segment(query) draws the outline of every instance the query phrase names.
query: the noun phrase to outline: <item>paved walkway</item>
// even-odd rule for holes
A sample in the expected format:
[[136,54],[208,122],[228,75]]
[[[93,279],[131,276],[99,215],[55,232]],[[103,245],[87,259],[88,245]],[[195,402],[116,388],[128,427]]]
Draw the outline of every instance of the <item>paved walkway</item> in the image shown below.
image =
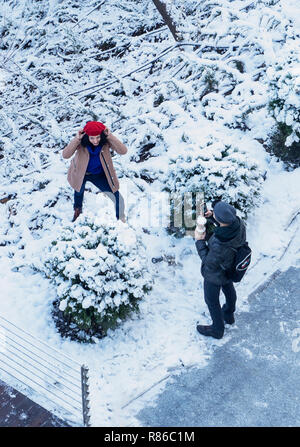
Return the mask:
[[228,342],[216,347],[213,355],[206,367],[193,369],[182,373],[167,384],[165,389],[151,407],[145,408],[136,416],[144,427],[190,427],[213,426],[217,427],[274,426],[300,426],[300,269],[292,267],[285,272],[279,273],[271,282],[256,290],[249,298],[250,311],[236,314],[236,330],[232,330]]
[[68,426],[65,422],[61,420],[13,388],[0,381],[0,427],[55,427]]

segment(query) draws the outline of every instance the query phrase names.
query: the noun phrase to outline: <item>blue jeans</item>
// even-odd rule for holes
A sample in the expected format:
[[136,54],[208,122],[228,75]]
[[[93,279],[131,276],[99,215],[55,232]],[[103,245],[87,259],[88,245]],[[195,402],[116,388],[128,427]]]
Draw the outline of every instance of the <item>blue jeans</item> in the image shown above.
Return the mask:
[[78,193],[75,189],[74,194],[74,209],[77,208],[82,209],[83,200],[86,182],[89,181],[95,185],[102,192],[110,198],[113,202],[115,206],[116,216],[117,219],[124,217],[124,200],[122,195],[117,191],[113,193],[106,178],[105,174],[86,174],[83,181],[80,191]]
[[234,314],[237,297],[233,282],[231,282],[223,286],[214,284],[204,279],[204,295],[205,301],[208,307],[212,320],[212,325],[214,329],[218,332],[223,333],[224,329],[224,321],[219,299],[221,288],[225,296],[226,302],[223,308],[225,314],[229,315]]

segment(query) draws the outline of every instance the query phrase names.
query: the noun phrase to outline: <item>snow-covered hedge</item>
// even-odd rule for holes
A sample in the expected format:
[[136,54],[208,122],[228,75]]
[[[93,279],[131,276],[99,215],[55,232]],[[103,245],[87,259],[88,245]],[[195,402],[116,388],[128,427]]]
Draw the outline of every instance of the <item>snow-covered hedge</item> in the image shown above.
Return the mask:
[[272,114],[278,123],[285,126],[287,135],[285,142],[285,146],[290,147],[294,142],[298,143],[300,140],[300,73],[299,62],[297,59],[296,63],[287,63],[284,65],[278,65],[274,67],[270,67],[267,72],[270,82],[270,87],[271,99],[269,105]]
[[93,337],[102,337],[106,335],[108,329],[114,328],[133,311],[137,311],[139,302],[152,288],[152,280],[150,275],[147,271],[147,261],[144,247],[132,229],[120,222],[110,221],[109,216],[105,216],[105,225],[101,216],[101,221],[90,214],[79,216],[74,227],[64,228],[57,239],[52,244],[43,258],[43,264],[40,268],[56,287],[57,299],[54,303],[53,317],[59,330],[63,336],[69,336],[80,341],[89,342],[93,341]]
[[[227,201],[240,211],[240,215],[245,218],[251,209],[259,202],[261,185],[263,181],[263,174],[259,169],[255,161],[249,158],[247,154],[236,147],[231,146],[229,142],[219,140],[209,136],[206,147],[199,147],[198,153],[191,151],[184,156],[182,152],[178,157],[170,159],[169,169],[162,180],[165,184],[164,189],[169,192],[191,201],[193,200],[192,195],[187,195],[190,193],[203,193],[206,202],[211,202],[220,199]],[[192,211],[192,205],[187,204],[187,209]],[[177,206],[181,206],[179,199]]]

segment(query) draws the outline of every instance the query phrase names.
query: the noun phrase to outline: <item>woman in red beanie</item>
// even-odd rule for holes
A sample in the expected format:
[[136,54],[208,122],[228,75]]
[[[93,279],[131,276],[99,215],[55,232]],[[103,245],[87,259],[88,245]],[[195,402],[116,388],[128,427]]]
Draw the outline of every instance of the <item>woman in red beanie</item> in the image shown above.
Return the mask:
[[88,121],[84,128],[79,130],[76,135],[64,149],[62,154],[63,158],[67,159],[75,155],[72,160],[68,172],[68,181],[74,190],[74,212],[73,223],[82,212],[82,205],[86,182],[90,181],[110,198],[114,202],[117,218],[125,222],[124,209],[124,200],[122,196],[119,192],[119,182],[113,164],[110,149],[120,154],[127,154],[127,147],[115,137],[103,123],[95,121]]

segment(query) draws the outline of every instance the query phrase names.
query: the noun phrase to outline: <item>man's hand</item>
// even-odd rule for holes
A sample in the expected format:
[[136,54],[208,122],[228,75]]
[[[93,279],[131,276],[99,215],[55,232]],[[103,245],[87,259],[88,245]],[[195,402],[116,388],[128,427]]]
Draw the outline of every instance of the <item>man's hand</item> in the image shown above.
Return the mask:
[[207,210],[205,214],[204,212],[204,217],[208,218],[212,216],[213,215],[213,211],[212,210],[208,210],[208,212]]
[[76,135],[76,137],[80,142],[82,138],[85,134],[85,131],[84,133],[83,129],[82,129],[78,130],[78,131]]
[[196,228],[195,231],[194,236],[195,240],[205,240],[206,234],[206,232],[202,233],[199,233]]

